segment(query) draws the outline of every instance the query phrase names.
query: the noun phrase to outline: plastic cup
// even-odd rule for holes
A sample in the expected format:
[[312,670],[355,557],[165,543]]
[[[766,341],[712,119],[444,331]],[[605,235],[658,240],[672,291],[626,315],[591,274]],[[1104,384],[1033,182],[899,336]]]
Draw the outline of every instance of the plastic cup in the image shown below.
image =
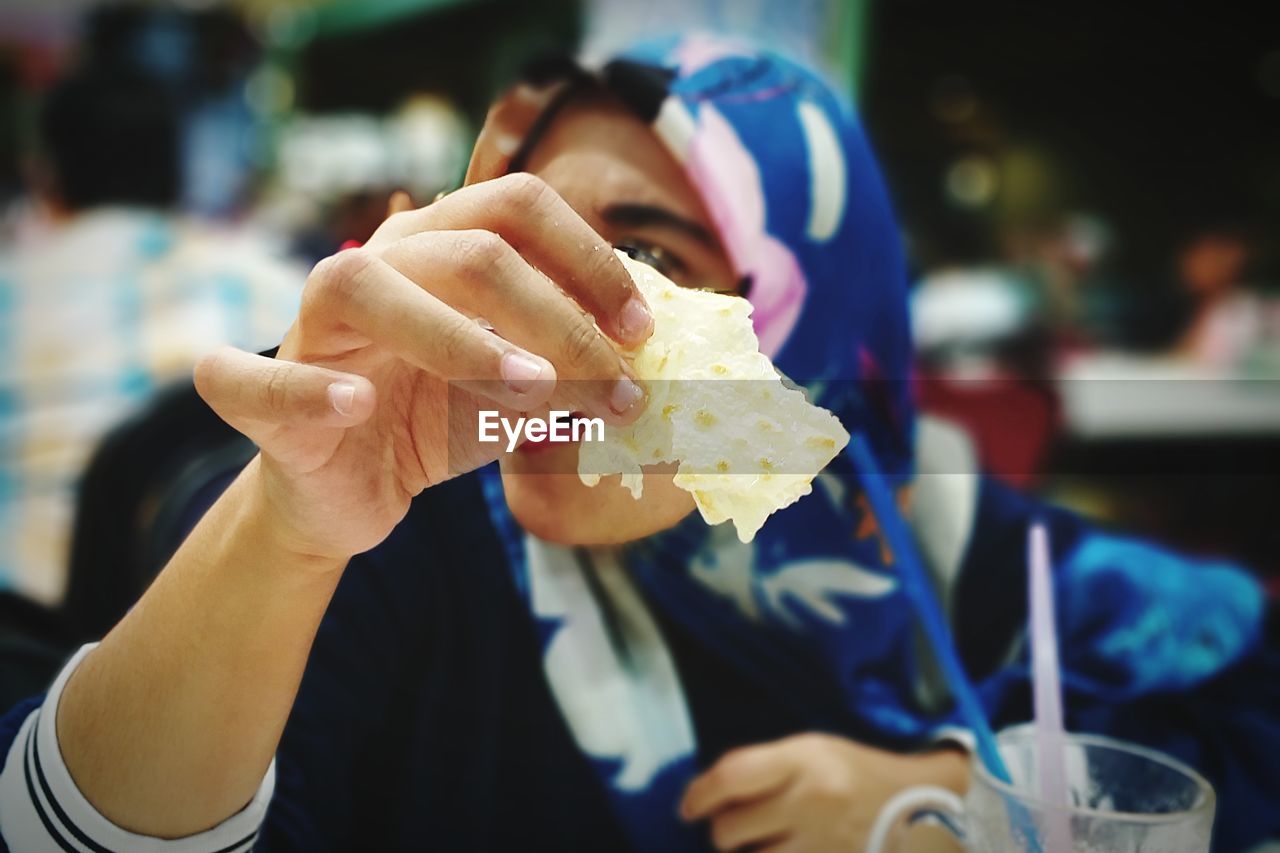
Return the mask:
[[1027,725],[1005,730],[998,735],[998,747],[1014,783],[1009,785],[992,776],[980,762],[974,761],[968,794],[963,799],[944,789],[927,786],[905,789],[886,804],[873,827],[866,849],[870,853],[908,853],[911,827],[922,822],[938,822],[951,831],[968,851],[1027,851],[1046,848],[1051,814],[1064,818],[1070,826],[1073,853],[1134,853],[1157,850],[1166,853],[1208,853],[1216,804],[1215,791],[1193,768],[1154,750],[1098,735],[1065,734],[1062,754],[1068,804],[1051,804],[1040,796],[1037,737],[1033,726]]

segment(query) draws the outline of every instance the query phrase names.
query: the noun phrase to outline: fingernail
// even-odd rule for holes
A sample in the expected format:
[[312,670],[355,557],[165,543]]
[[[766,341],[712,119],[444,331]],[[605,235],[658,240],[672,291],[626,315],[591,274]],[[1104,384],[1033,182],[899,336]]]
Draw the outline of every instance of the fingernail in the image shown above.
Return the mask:
[[644,391],[639,385],[628,377],[623,376],[616,382],[611,393],[609,403],[611,410],[617,414],[624,414],[640,402],[644,396]]
[[632,296],[624,305],[619,314],[619,331],[624,338],[629,341],[638,341],[643,339],[649,334],[653,324],[653,317],[646,305],[640,298]]
[[355,386],[351,382],[339,381],[330,384],[327,389],[330,402],[336,412],[345,416],[352,414],[354,407]]
[[501,375],[506,385],[513,391],[519,394],[524,394],[531,390],[538,379],[543,375],[544,365],[541,361],[519,352],[508,352],[503,355],[500,366]]

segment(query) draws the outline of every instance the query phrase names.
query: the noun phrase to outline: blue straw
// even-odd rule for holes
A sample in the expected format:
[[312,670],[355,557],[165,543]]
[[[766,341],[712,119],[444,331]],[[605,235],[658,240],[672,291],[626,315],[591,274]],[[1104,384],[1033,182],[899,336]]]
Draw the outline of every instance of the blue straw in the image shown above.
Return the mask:
[[[845,450],[854,464],[881,530],[894,556],[904,591],[914,606],[962,717],[974,734],[979,758],[990,774],[1008,785],[1012,785],[1012,779],[998,751],[994,734],[971,684],[960,663],[945,620],[911,536],[873,456],[861,434],[854,434]],[[1007,804],[1016,833],[1024,839],[1030,853],[1042,853],[1043,849],[1032,817],[1018,801],[1008,798]]]
[[975,735],[978,755],[990,774],[1008,784],[1012,784],[1010,775],[997,749],[994,734],[971,684],[960,663],[946,622],[903,519],[869,448],[861,435],[854,434],[845,450],[855,466],[880,528],[894,556],[903,590],[914,606],[963,720]]

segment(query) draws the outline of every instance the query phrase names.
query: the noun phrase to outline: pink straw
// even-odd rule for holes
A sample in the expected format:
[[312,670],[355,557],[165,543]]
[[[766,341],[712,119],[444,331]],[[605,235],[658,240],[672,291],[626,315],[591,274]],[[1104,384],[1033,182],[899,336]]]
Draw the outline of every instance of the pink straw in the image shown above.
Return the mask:
[[1035,726],[1038,751],[1038,765],[1041,798],[1050,806],[1045,810],[1047,853],[1066,853],[1073,848],[1069,817],[1064,808],[1068,803],[1063,757],[1064,749],[1063,709],[1050,563],[1048,533],[1043,523],[1037,522],[1031,527],[1028,538],[1030,619],[1029,630],[1032,650]]

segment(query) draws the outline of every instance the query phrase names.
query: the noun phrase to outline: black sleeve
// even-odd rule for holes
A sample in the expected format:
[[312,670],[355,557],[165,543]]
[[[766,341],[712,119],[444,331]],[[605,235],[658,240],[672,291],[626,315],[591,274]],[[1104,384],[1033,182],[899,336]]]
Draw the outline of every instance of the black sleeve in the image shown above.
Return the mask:
[[440,605],[430,591],[431,531],[420,521],[423,509],[416,506],[383,544],[351,561],[319,629],[295,704],[277,752],[277,783],[258,850],[359,850],[377,827],[367,825],[367,815],[376,813],[376,803],[367,802],[381,786],[378,743],[393,711],[394,700],[425,640],[424,627],[432,623],[432,611]]

